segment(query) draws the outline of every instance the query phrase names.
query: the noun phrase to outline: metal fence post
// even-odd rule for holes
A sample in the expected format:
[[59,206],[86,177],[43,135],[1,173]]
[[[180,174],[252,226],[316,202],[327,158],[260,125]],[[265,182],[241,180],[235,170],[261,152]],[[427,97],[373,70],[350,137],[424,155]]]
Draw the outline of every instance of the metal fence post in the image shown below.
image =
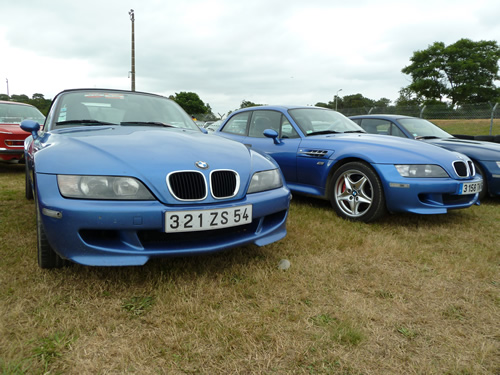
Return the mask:
[[426,108],[426,105],[424,105],[421,109],[420,114],[420,118],[423,118],[423,113]]
[[[494,114],[498,105],[498,101],[492,108],[491,114],[490,125],[489,135],[492,135],[493,124],[494,118]],[[491,104],[490,105],[491,107]]]

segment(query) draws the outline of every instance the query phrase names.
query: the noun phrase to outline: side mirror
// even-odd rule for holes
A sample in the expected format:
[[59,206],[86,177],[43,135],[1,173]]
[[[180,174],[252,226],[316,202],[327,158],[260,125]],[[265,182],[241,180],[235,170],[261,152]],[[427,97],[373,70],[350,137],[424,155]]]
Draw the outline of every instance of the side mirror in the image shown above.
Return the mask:
[[204,134],[208,134],[209,133],[207,129],[203,128],[200,128],[200,129]]
[[33,139],[36,139],[38,136],[38,132],[40,129],[40,124],[37,122],[33,120],[23,120],[20,125],[21,129],[29,133],[33,136]]
[[263,133],[265,137],[274,139],[273,140],[274,144],[280,144],[280,140],[278,139],[279,133],[272,129],[265,129]]

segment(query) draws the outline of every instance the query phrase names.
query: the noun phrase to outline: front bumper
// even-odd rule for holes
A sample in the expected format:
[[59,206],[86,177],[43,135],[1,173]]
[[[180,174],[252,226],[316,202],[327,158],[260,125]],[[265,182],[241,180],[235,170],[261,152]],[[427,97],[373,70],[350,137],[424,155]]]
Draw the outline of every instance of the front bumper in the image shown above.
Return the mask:
[[[228,249],[248,244],[263,246],[282,239],[286,234],[286,223],[291,196],[290,191],[285,187],[269,191],[247,195],[243,201],[220,202],[217,206],[199,204],[168,206],[156,201],[106,201],[65,199],[59,194],[55,175],[36,174],[37,191],[41,217],[48,240],[52,247],[61,257],[80,264],[96,266],[144,265],[150,258],[158,257],[190,255],[206,253]],[[249,225],[208,231],[169,234],[164,232],[164,213],[168,210],[197,210],[238,206],[251,203],[253,207],[253,221]]]
[[23,161],[24,159],[24,148],[19,149],[1,148],[0,149],[0,160],[8,161],[12,160],[16,160]]
[[477,176],[471,179],[455,180],[451,178],[407,178],[400,176],[393,165],[382,165],[378,164],[374,166],[380,175],[386,177],[382,182],[385,193],[387,209],[391,212],[406,212],[420,214],[443,214],[449,212],[447,210],[467,208],[478,202],[478,194],[459,195],[460,184],[481,181],[481,177]]

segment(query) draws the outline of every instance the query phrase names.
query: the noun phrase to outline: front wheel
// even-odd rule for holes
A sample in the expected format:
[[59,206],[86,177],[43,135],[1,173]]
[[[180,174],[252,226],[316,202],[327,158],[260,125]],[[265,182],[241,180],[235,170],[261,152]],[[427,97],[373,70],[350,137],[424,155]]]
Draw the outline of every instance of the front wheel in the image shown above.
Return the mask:
[[37,237],[37,252],[38,264],[41,268],[45,269],[60,268],[66,265],[66,261],[59,256],[53,249],[47,239],[44,228],[43,223],[41,219],[41,214],[39,204],[37,199],[35,199],[36,211]]
[[362,162],[349,162],[342,166],[333,174],[332,179],[330,195],[330,200],[334,209],[339,216],[345,219],[353,221],[359,221],[367,223],[375,220],[386,214],[385,199],[381,182],[377,174],[369,166]]

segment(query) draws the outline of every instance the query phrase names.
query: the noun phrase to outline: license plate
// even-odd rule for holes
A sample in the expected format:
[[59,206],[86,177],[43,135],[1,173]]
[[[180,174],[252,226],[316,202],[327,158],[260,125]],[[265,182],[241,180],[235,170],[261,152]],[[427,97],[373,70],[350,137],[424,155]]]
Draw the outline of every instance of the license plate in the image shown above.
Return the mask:
[[176,232],[204,231],[244,225],[252,222],[252,205],[240,206],[220,209],[200,210],[178,211],[169,211],[165,212],[165,232],[169,233]]
[[464,183],[460,184],[459,195],[465,195],[478,193],[482,191],[482,182],[474,182],[470,183]]

